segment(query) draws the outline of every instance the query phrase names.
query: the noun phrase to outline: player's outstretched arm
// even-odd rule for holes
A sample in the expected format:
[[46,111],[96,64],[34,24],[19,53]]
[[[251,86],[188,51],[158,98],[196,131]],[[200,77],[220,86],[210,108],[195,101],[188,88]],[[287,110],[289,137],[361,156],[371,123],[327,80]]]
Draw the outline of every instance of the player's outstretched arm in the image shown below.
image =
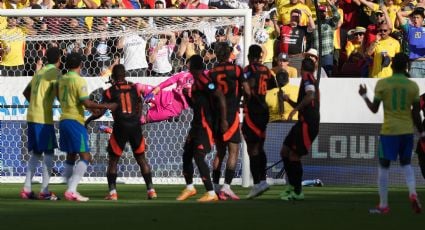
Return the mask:
[[359,87],[359,94],[365,101],[369,109],[374,113],[376,113],[379,109],[380,101],[376,100],[372,103],[367,96],[367,89],[365,84],[360,84]]
[[106,110],[107,109],[92,109],[89,111],[93,114],[88,118],[86,119],[85,123],[85,127],[87,127],[91,121],[96,120],[103,116],[105,114]]
[[108,109],[112,111],[112,112],[116,110],[118,106],[118,104],[116,103],[101,103],[99,104],[94,102],[89,99],[86,99],[82,101],[83,105],[88,109]]
[[283,94],[283,100],[287,102],[294,108],[297,106],[297,103],[290,98],[289,94]]

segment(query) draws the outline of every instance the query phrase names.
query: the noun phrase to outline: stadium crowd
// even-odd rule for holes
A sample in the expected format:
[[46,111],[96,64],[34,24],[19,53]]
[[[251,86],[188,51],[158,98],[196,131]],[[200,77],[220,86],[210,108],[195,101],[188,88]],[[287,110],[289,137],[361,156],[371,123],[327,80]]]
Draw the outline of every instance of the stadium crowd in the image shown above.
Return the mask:
[[[410,62],[409,69],[412,77],[422,77],[425,70],[425,43],[422,37],[423,32],[424,6],[423,0],[386,0],[380,1],[358,0],[331,0],[319,1],[318,16],[312,0],[134,0],[0,0],[0,9],[140,9],[158,9],[165,8],[188,9],[218,9],[251,8],[253,15],[253,43],[261,44],[264,53],[262,61],[266,66],[276,71],[286,70],[290,77],[299,77],[301,61],[306,54],[315,58],[316,65],[321,64],[321,77],[365,77],[382,78],[391,76],[391,59],[397,52],[402,51],[409,55]],[[215,28],[208,28],[161,32],[147,36],[136,32],[142,29],[159,27],[164,24],[182,20],[176,17],[164,22],[161,18],[137,17],[132,18],[112,17],[76,17],[72,18],[58,17],[0,17],[0,27],[1,59],[0,64],[1,76],[31,76],[44,65],[46,49],[52,46],[60,47],[64,54],[79,52],[86,57],[82,72],[82,76],[107,76],[114,64],[121,63],[125,65],[128,76],[169,76],[184,69],[185,60],[196,53],[203,57],[208,69],[212,68],[217,61],[213,50],[216,42],[226,41],[234,48],[230,59],[241,66],[243,59],[243,26],[226,26]],[[11,36],[24,38],[47,35],[68,35],[74,37],[62,39],[50,39],[43,41],[36,39],[21,39],[9,40]],[[111,36],[112,31],[125,30],[125,36]],[[91,34],[83,39],[76,39],[75,34]],[[318,34],[318,18],[321,23],[321,43]]]

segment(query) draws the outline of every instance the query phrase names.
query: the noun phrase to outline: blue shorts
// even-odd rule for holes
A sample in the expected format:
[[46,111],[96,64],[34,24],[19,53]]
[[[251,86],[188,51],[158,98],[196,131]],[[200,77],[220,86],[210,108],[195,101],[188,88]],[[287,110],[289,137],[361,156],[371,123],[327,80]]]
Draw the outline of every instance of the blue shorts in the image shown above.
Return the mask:
[[75,120],[61,120],[59,126],[60,132],[60,136],[59,140],[60,144],[60,150],[67,153],[76,153],[74,154],[82,153],[86,153],[90,152],[89,142],[87,130],[82,124]]
[[413,134],[406,134],[402,135],[380,135],[380,138],[378,152],[378,158],[383,159],[394,161],[396,161],[399,155],[399,159],[410,159],[412,155],[413,147],[413,141],[414,139]]
[[28,139],[28,151],[33,151],[33,153],[39,153],[52,154],[54,153],[54,149],[58,147],[54,128],[54,124],[42,124],[38,123],[28,122],[28,127],[27,131]]

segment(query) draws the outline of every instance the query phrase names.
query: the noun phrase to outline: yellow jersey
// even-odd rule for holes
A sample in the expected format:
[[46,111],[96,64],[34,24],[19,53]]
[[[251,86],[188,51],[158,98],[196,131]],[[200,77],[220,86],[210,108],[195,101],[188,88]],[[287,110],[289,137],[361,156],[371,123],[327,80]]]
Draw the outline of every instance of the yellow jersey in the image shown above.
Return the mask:
[[56,85],[57,81],[61,76],[61,71],[52,64],[50,64],[43,67],[43,68],[36,72],[32,79],[27,86],[31,88],[31,92],[30,101],[27,114],[27,121],[36,123],[45,124],[53,124],[53,111],[52,109],[54,100],[56,96]]
[[[279,114],[279,109],[278,96],[279,88],[274,88],[272,89],[267,91],[266,96],[266,102],[268,106],[269,110],[269,122],[278,121],[282,121],[287,120],[289,114],[293,109],[293,108],[289,103],[285,102],[284,103],[284,109],[283,114]],[[284,93],[289,95],[290,99],[296,102],[298,97],[299,86],[292,85],[288,84],[281,88],[282,89]],[[298,118],[297,112],[293,117],[292,120],[297,120]]]
[[58,98],[61,105],[62,112],[61,115],[60,120],[70,119],[75,120],[79,122],[84,125],[84,106],[81,102],[89,98],[86,80],[77,73],[73,71],[69,71],[69,72],[61,77],[58,81]]
[[381,134],[386,135],[393,135],[412,134],[414,130],[413,127],[413,123],[411,111],[411,107],[414,102],[418,102],[420,98],[419,95],[419,86],[402,74],[395,74],[392,76],[378,81],[375,87],[375,93],[374,100],[381,101],[383,102],[384,114],[384,122],[381,128]]

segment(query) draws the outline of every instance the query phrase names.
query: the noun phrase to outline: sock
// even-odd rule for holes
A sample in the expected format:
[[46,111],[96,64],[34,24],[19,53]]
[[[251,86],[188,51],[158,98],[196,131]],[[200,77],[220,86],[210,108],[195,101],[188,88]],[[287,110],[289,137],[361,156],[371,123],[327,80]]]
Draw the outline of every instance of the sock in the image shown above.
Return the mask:
[[112,189],[114,190],[110,190],[109,193],[111,195],[117,193],[116,189]]
[[216,189],[216,190],[220,189],[220,185],[215,183],[213,185],[214,189]]
[[291,161],[290,164],[292,166],[290,166],[293,172],[293,181],[294,191],[296,194],[300,194],[302,191],[302,180],[303,172],[302,165],[300,161]]
[[266,180],[267,174],[265,168],[266,170],[267,164],[267,158],[265,153],[264,150],[260,152],[260,168],[259,166],[260,174],[260,179],[261,181]]
[[233,169],[226,169],[225,172],[225,184],[226,184],[230,185],[233,179],[235,174],[235,170]]
[[87,170],[88,164],[89,164],[87,161],[83,160],[79,160],[76,164],[73,171],[71,178],[70,177],[68,185],[68,189],[67,191],[71,192],[75,192],[77,191],[77,187],[80,181],[84,175]]
[[205,155],[201,153],[196,153],[194,157],[196,163],[202,180],[204,184],[206,191],[214,191],[213,186],[210,175],[209,168],[206,162],[205,161]]
[[187,183],[186,188],[190,190],[194,190],[195,188],[193,184],[188,184]]
[[144,179],[146,186],[147,190],[149,190],[153,188],[152,177],[152,176],[151,172],[147,173],[142,173],[142,175]]
[[230,184],[225,183],[225,185],[224,183],[222,188],[226,189],[230,189]]
[[49,153],[51,154],[45,154],[44,157],[42,165],[43,166],[42,171],[42,181],[41,188],[40,192],[45,194],[49,193],[48,184],[49,186],[50,177],[52,170],[54,162],[53,161],[53,153]]
[[219,183],[221,175],[221,170],[213,170],[212,175],[212,179],[214,184],[219,184],[220,182]]
[[185,179],[186,184],[193,184],[194,167],[193,166],[192,159],[193,155],[185,151],[183,154],[183,175]]
[[31,185],[34,174],[39,161],[40,161],[41,157],[41,155],[39,154],[35,154],[33,153],[30,158],[28,162],[26,176],[24,184],[24,191],[27,192],[31,192],[32,188]]
[[379,167],[378,170],[378,183],[380,200],[379,207],[387,207],[388,205],[388,187],[389,169],[387,168]]
[[208,192],[211,197],[212,196],[216,195],[215,191],[213,190],[209,191]]
[[254,184],[258,184],[260,181],[260,174],[259,167],[261,167],[261,160],[259,155],[254,155],[256,156],[251,156],[249,157],[250,161],[250,168],[253,179]]
[[72,161],[65,160],[64,167],[63,175],[65,182],[69,184],[68,182],[72,175],[74,166],[75,166],[75,162],[70,162]]
[[282,157],[283,162],[285,171],[286,173],[289,185],[293,186],[293,181],[292,183],[293,178],[292,177],[292,173],[290,168],[289,159],[288,157]]
[[416,195],[416,186],[415,177],[413,169],[409,163],[408,165],[406,165],[402,166],[403,171],[404,171],[406,183],[407,186],[409,191],[409,195],[413,195],[412,194]]
[[117,174],[115,173],[107,173],[107,178],[109,191],[114,191],[112,190],[116,191],[116,184]]

